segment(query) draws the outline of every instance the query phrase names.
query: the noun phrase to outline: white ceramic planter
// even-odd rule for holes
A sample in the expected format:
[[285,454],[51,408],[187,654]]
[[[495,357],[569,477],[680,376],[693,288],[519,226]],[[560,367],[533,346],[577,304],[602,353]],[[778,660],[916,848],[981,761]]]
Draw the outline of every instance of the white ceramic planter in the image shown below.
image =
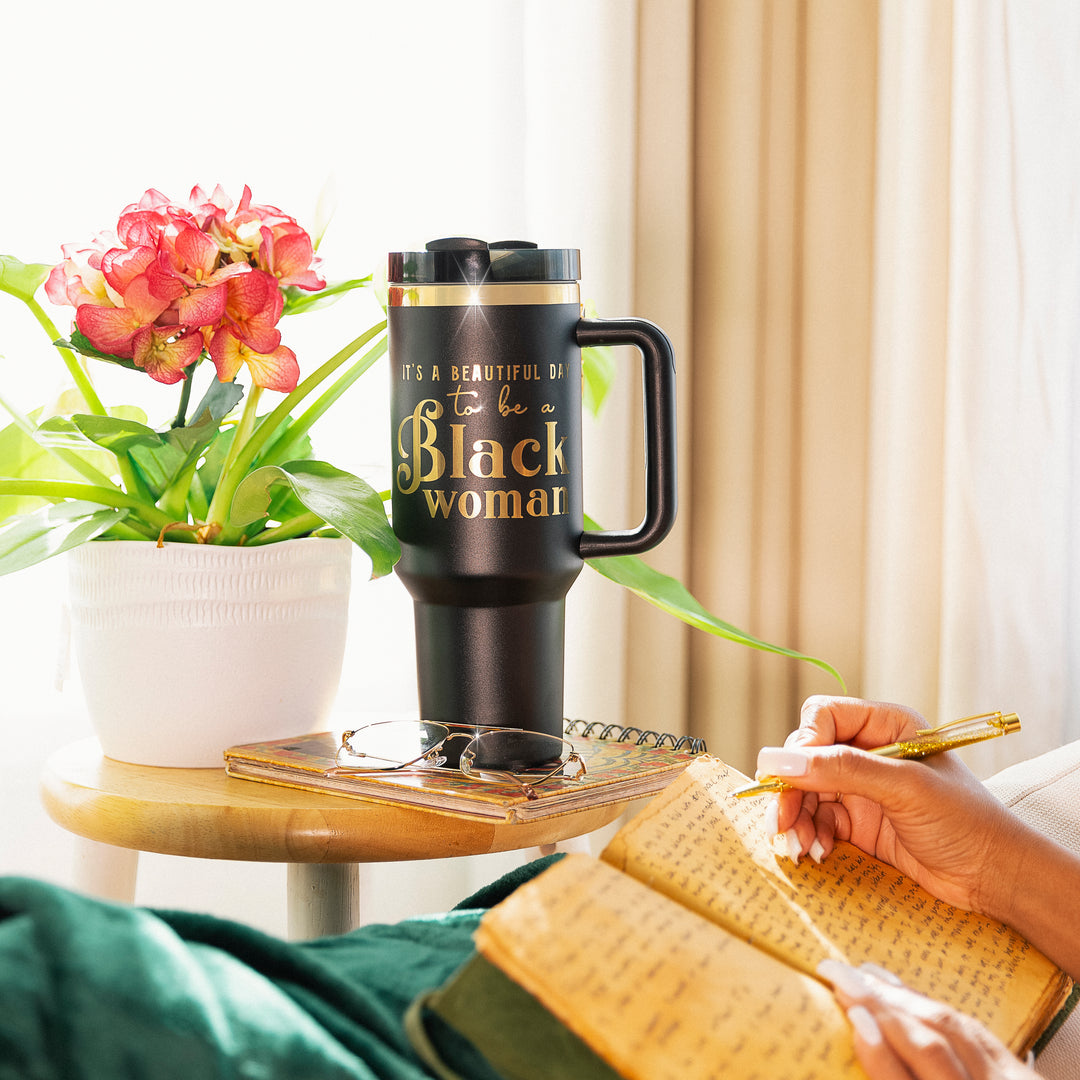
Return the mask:
[[69,552],[69,599],[72,641],[89,715],[106,756],[130,763],[180,767],[222,767],[224,749],[231,745],[279,738],[324,729],[339,686],[346,637],[352,545],[347,539],[306,538],[250,548],[174,543],[158,548],[153,542],[96,541]]

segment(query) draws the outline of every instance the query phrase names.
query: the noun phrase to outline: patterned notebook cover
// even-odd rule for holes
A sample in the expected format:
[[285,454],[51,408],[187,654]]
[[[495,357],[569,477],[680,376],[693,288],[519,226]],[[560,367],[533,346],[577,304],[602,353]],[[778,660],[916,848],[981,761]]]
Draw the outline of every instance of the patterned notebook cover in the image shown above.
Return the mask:
[[586,763],[587,774],[580,782],[558,776],[535,787],[538,798],[530,800],[515,785],[473,780],[454,770],[432,768],[410,772],[381,772],[376,774],[327,776],[326,771],[334,766],[341,733],[328,732],[232,747],[225,752],[226,769],[230,776],[350,797],[431,808],[447,812],[512,821],[534,820],[613,802],[629,801],[656,793],[678,776],[695,757],[706,749],[700,740],[603,725],[574,723],[567,726],[567,737]]

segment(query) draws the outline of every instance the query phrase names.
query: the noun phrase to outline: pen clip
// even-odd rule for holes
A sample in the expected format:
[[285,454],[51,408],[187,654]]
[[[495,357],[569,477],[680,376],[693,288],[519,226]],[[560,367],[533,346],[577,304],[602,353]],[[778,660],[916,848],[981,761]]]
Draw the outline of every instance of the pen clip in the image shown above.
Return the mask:
[[916,734],[920,737],[943,733],[962,726],[978,722],[985,722],[988,726],[1001,729],[1003,734],[1019,729],[1020,723],[1016,713],[1003,714],[1000,710],[976,714],[949,721],[934,727],[919,730]]

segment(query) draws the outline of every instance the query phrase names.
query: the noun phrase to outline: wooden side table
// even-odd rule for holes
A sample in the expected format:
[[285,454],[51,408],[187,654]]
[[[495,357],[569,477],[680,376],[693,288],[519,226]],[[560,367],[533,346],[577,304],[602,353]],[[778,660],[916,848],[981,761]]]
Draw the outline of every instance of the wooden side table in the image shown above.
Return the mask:
[[223,769],[174,769],[126,764],[104,757],[95,738],[64,746],[48,759],[42,779],[42,800],[52,820],[78,837],[76,887],[94,895],[129,903],[134,901],[139,851],[203,858],[288,863],[288,933],[294,939],[345,933],[359,923],[359,863],[433,859],[531,848],[552,849],[557,842],[583,835],[613,822],[629,803],[622,802],[527,823],[495,822],[304,791],[229,777]]

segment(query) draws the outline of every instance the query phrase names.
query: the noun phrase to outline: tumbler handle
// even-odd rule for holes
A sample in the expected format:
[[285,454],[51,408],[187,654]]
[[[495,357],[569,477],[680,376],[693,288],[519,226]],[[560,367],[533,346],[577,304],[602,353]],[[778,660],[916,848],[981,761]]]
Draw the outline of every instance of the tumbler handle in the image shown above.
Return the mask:
[[636,530],[582,533],[579,543],[579,554],[583,559],[608,556],[639,554],[658,545],[673,527],[677,510],[676,413],[676,386],[673,351],[668,338],[658,326],[643,319],[626,318],[610,320],[580,320],[575,331],[579,347],[622,344],[634,345],[641,352],[644,366],[644,396],[646,509],[643,521]]

